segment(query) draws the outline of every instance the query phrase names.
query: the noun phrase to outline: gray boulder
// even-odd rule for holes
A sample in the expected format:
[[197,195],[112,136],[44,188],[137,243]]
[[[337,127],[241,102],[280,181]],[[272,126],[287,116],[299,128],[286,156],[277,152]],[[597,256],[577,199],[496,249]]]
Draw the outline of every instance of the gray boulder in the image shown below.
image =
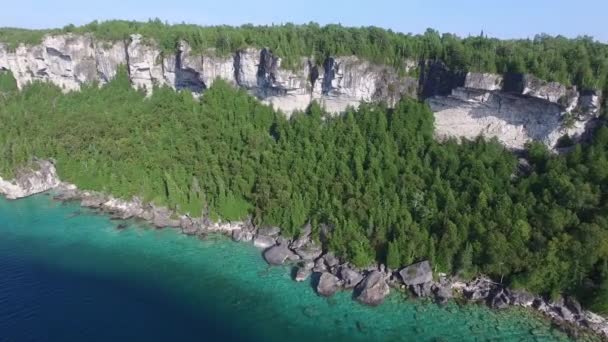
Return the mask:
[[271,265],[281,265],[288,261],[294,261],[300,258],[292,252],[286,245],[276,245],[264,251],[264,259]]
[[327,272],[323,272],[320,277],[317,286],[317,294],[327,297],[334,295],[338,291],[340,284],[340,282],[338,278],[332,274]]
[[356,287],[361,281],[363,277],[360,273],[352,269],[347,266],[342,266],[340,269],[340,277],[343,281],[344,283],[344,287],[348,289]]
[[357,294],[355,299],[364,304],[374,306],[381,304],[386,296],[390,293],[390,289],[385,279],[385,274],[378,271],[374,271],[369,274],[357,285],[356,290]]
[[511,291],[511,298],[510,298],[513,305],[516,305],[526,307],[530,307],[533,305],[535,298],[533,295],[528,292],[524,291]]
[[309,243],[297,249],[295,249],[296,254],[298,254],[302,259],[307,260],[314,260],[318,258],[322,253],[322,249],[320,245],[313,243]]
[[258,229],[258,235],[268,236],[273,237],[277,237],[280,233],[280,227],[266,226]]
[[312,270],[315,264],[311,261],[307,261],[299,264],[294,279],[298,282],[302,282],[306,280],[312,274]]
[[201,227],[200,226],[198,221],[191,218],[192,217],[185,216],[180,219],[180,227],[183,234],[190,235],[194,235],[198,234]]
[[253,242],[254,246],[258,248],[265,249],[273,246],[277,243],[276,242],[275,238],[269,236],[261,235],[258,234],[254,239]]
[[326,266],[324,257],[320,257],[315,261],[313,271],[319,273],[326,272],[327,270],[327,266]]
[[437,284],[433,287],[433,291],[435,295],[435,301],[439,304],[446,304],[453,296],[452,290],[450,286],[446,285]]
[[312,227],[310,223],[308,223],[303,227],[301,228],[299,237],[291,243],[290,247],[295,250],[299,249],[310,243],[310,236],[312,231]]
[[332,252],[328,252],[328,253],[324,255],[325,262],[327,266],[331,268],[332,267],[336,266],[339,264],[339,260]]
[[252,241],[254,237],[253,233],[251,231],[244,229],[238,229],[232,231],[232,238],[234,241],[241,242],[245,242]]
[[410,291],[415,295],[420,298],[430,297],[432,294],[432,282],[427,282],[425,283],[413,285],[409,285]]
[[399,273],[403,280],[406,285],[417,285],[427,283],[433,281],[433,275],[431,267],[429,261],[424,261],[408,266],[402,269]]

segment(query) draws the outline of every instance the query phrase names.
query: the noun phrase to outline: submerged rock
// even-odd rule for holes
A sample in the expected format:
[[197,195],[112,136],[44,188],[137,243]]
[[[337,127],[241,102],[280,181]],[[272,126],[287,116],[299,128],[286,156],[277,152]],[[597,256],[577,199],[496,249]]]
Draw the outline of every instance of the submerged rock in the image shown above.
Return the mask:
[[433,280],[433,275],[431,267],[429,261],[424,261],[408,266],[402,269],[399,273],[401,277],[406,285],[418,285],[430,282]]
[[334,295],[338,290],[340,285],[340,281],[337,277],[332,274],[327,272],[323,272],[320,277],[316,289],[318,294],[327,297]]
[[386,296],[390,293],[390,289],[385,279],[385,274],[378,271],[373,271],[363,279],[356,288],[357,293],[356,298],[358,301],[364,304],[374,306],[381,304]]
[[311,261],[305,261],[307,262],[303,262],[298,265],[294,279],[298,282],[302,282],[306,280],[312,274],[312,270],[315,264]]

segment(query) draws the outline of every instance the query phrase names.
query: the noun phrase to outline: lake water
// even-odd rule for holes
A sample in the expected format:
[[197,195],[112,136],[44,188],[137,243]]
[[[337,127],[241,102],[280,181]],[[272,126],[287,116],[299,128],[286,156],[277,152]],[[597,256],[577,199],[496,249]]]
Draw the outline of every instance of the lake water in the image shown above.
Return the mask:
[[136,222],[129,222],[126,230],[116,230],[118,222],[71,204],[57,203],[44,194],[16,201],[0,200],[0,341],[308,341],[540,341],[567,340],[566,336],[532,314],[517,310],[494,312],[483,306],[450,304],[443,308],[431,303],[405,299],[399,294],[391,295],[383,305],[372,309],[352,301],[350,292],[343,292],[329,299],[318,297],[308,283],[295,283],[288,267],[269,268],[253,246],[233,242],[223,237],[213,237],[204,241],[182,235],[173,230],[156,230]]

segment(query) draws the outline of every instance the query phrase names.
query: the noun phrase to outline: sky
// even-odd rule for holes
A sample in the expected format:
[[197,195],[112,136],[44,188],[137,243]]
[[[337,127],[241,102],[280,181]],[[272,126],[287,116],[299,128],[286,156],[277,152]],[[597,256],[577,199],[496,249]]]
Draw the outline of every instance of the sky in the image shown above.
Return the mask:
[[170,23],[188,23],[204,25],[228,24],[237,25],[248,23],[258,24],[305,23],[312,21],[322,24],[337,23],[347,26],[377,26],[405,33],[421,33],[430,27],[443,32],[455,33],[461,36],[476,35],[483,31],[489,36],[501,38],[531,38],[538,33],[575,37],[581,35],[590,35],[603,42],[608,42],[608,0],[422,0],[375,0],[371,1],[343,0],[185,0],[103,0],[3,0],[0,16],[0,27],[55,28],[71,24],[80,25],[95,20],[119,19],[138,20],[157,18]]

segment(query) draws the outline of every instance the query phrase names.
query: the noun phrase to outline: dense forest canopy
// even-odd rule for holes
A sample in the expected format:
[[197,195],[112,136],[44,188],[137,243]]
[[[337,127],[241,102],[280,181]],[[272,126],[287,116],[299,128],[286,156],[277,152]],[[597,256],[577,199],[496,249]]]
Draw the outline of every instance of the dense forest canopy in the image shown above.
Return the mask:
[[298,67],[302,57],[314,56],[319,63],[327,56],[356,55],[374,62],[392,65],[399,69],[404,68],[404,59],[441,59],[454,70],[500,73],[509,72],[530,73],[549,81],[557,81],[567,85],[576,85],[580,88],[608,89],[608,45],[595,41],[590,36],[570,39],[560,36],[537,35],[534,39],[502,40],[487,37],[483,35],[463,38],[429,29],[423,34],[404,34],[376,27],[355,28],[338,25],[321,26],[314,23],[303,25],[290,24],[267,26],[244,25],[239,27],[223,26],[202,26],[186,24],[168,25],[157,19],[146,22],[138,22],[117,20],[101,22],[96,21],[79,27],[68,25],[62,29],[46,30],[31,30],[7,28],[0,28],[0,40],[14,49],[19,43],[34,44],[40,42],[45,34],[56,34],[70,32],[83,34],[90,33],[103,40],[123,40],[133,33],[139,33],[156,41],[164,51],[174,51],[178,40],[185,40],[197,51],[201,52],[211,48],[220,54],[228,54],[245,47],[268,47],[284,59],[284,65],[288,67]]
[[51,84],[35,83],[18,92],[9,72],[0,77],[0,174],[10,178],[14,169],[27,163],[32,157],[55,158],[60,176],[84,189],[105,191],[126,199],[136,195],[183,213],[235,220],[251,215],[257,224],[282,226],[285,235],[298,235],[300,227],[310,220],[318,239],[325,239],[329,248],[360,267],[378,261],[395,268],[429,258],[438,271],[459,273],[465,277],[484,272],[511,284],[546,294],[573,293],[600,312],[608,312],[608,127],[600,127],[590,145],[576,145],[569,155],[551,155],[541,144],[532,144],[528,150],[530,167],[523,171],[514,155],[494,140],[436,142],[433,138],[433,115],[425,104],[404,98],[394,109],[368,103],[339,117],[330,117],[314,103],[307,112],[294,114],[290,119],[222,81],[216,81],[199,102],[188,92],[175,92],[168,88],[157,88],[149,98],[131,87],[126,71],[122,69],[114,80],[102,88],[92,86],[66,94]]

